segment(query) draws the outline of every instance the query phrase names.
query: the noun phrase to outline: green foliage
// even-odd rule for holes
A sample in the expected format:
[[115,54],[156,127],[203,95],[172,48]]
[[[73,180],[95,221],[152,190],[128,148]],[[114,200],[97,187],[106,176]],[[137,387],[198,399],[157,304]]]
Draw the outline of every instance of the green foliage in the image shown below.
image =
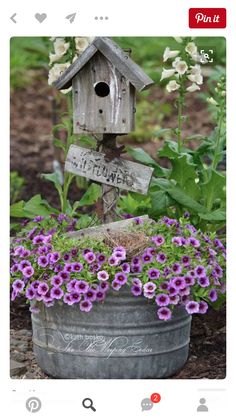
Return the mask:
[[23,187],[25,182],[24,178],[17,173],[19,172],[13,171],[11,172],[10,173],[10,202],[11,204],[15,203],[20,196],[22,192]]
[[52,213],[60,213],[56,209],[50,206],[46,200],[42,199],[41,195],[37,195],[33,196],[30,200],[26,202],[22,200],[11,205],[10,210],[10,215],[11,217],[22,218],[31,218],[31,219],[38,215],[44,216],[48,216]]

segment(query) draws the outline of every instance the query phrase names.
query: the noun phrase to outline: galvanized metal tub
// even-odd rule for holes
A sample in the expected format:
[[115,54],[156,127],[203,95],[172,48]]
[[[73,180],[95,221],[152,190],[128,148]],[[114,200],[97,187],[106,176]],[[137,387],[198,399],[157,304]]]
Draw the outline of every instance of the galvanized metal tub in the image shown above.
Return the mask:
[[40,313],[32,313],[33,338],[34,350],[38,364],[49,375],[58,378],[108,379],[136,379],[169,377],[181,369],[187,360],[189,346],[191,319],[183,307],[177,307],[171,320],[166,322],[158,320],[156,312],[157,306],[143,297],[134,297],[127,288],[123,287],[119,292],[110,291],[104,303],[95,303],[93,309],[88,313],[82,313],[77,305],[69,306],[63,303],[58,303],[48,309],[43,304]]

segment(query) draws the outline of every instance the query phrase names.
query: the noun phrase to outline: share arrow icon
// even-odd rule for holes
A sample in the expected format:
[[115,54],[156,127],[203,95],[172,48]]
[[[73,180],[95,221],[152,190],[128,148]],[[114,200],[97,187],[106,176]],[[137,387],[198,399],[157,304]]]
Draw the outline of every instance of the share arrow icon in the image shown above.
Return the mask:
[[73,14],[68,14],[70,15],[66,16],[66,19],[68,19],[70,23],[73,23],[75,19],[76,15],[76,13],[71,13]]

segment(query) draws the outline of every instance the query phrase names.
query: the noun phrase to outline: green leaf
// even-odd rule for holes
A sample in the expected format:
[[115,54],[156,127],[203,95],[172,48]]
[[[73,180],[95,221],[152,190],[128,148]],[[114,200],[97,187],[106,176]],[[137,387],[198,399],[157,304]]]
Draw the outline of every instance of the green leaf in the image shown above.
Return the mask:
[[28,202],[22,201],[19,202],[12,205],[11,204],[10,211],[10,215],[11,217],[28,218],[33,218],[38,215],[47,216],[51,214],[52,213],[58,213],[58,212],[55,208],[51,207],[47,201],[42,199],[40,195],[35,195],[35,196],[31,198]]
[[202,193],[205,198],[206,205],[209,210],[211,210],[216,199],[225,200],[225,196],[226,178],[225,176],[219,173],[214,170],[212,170],[211,175],[211,177],[209,181],[201,185]]
[[158,152],[158,156],[161,157],[168,157],[169,159],[173,159],[179,156],[178,149],[178,145],[176,142],[172,141],[165,141],[164,147],[160,150]]
[[55,138],[54,140],[53,138],[53,143],[55,147],[63,149],[64,152],[66,148],[66,147],[64,143],[63,144],[62,140]]
[[196,178],[197,177],[195,169],[195,165],[189,162],[188,159],[187,155],[183,155],[177,158],[176,158],[171,161],[172,167],[172,171],[170,175],[170,178],[176,180],[180,187],[184,188],[189,179],[193,180],[194,183]]
[[218,209],[214,211],[212,211],[208,214],[203,214],[199,213],[200,218],[201,218],[208,221],[225,221],[226,219],[226,210],[222,209]]
[[166,213],[167,213],[167,210],[173,202],[167,192],[163,191],[156,191],[150,194],[151,200],[151,208],[149,212],[149,215],[152,217],[156,217],[161,214]]
[[25,202],[22,200],[20,201],[15,203],[10,206],[10,216],[13,217],[25,217],[24,212],[24,206]]
[[198,213],[206,213],[209,211],[204,206],[200,204],[183,191],[182,189],[176,186],[177,187],[168,188],[167,191],[171,197],[183,206],[188,208]]
[[154,174],[157,176],[166,176],[169,174],[169,170],[161,167],[150,155],[141,148],[138,148],[126,147],[126,151],[136,160],[140,162],[148,165],[153,167],[154,169]]
[[78,202],[80,207],[87,205],[92,205],[97,201],[99,197],[101,197],[102,190],[101,185],[100,185],[93,183],[88,187],[88,188],[84,195],[83,196]]
[[51,182],[54,183],[55,186],[58,187],[60,186],[61,187],[60,177],[58,173],[59,172],[55,172],[53,173],[45,174],[41,174],[41,176],[42,178]]

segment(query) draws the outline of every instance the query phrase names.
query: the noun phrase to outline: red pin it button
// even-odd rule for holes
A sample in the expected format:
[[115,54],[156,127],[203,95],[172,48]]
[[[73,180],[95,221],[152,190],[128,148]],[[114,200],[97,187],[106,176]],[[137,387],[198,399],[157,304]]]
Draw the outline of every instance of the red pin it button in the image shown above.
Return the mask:
[[189,27],[192,28],[226,28],[226,9],[224,8],[190,8],[189,11]]

